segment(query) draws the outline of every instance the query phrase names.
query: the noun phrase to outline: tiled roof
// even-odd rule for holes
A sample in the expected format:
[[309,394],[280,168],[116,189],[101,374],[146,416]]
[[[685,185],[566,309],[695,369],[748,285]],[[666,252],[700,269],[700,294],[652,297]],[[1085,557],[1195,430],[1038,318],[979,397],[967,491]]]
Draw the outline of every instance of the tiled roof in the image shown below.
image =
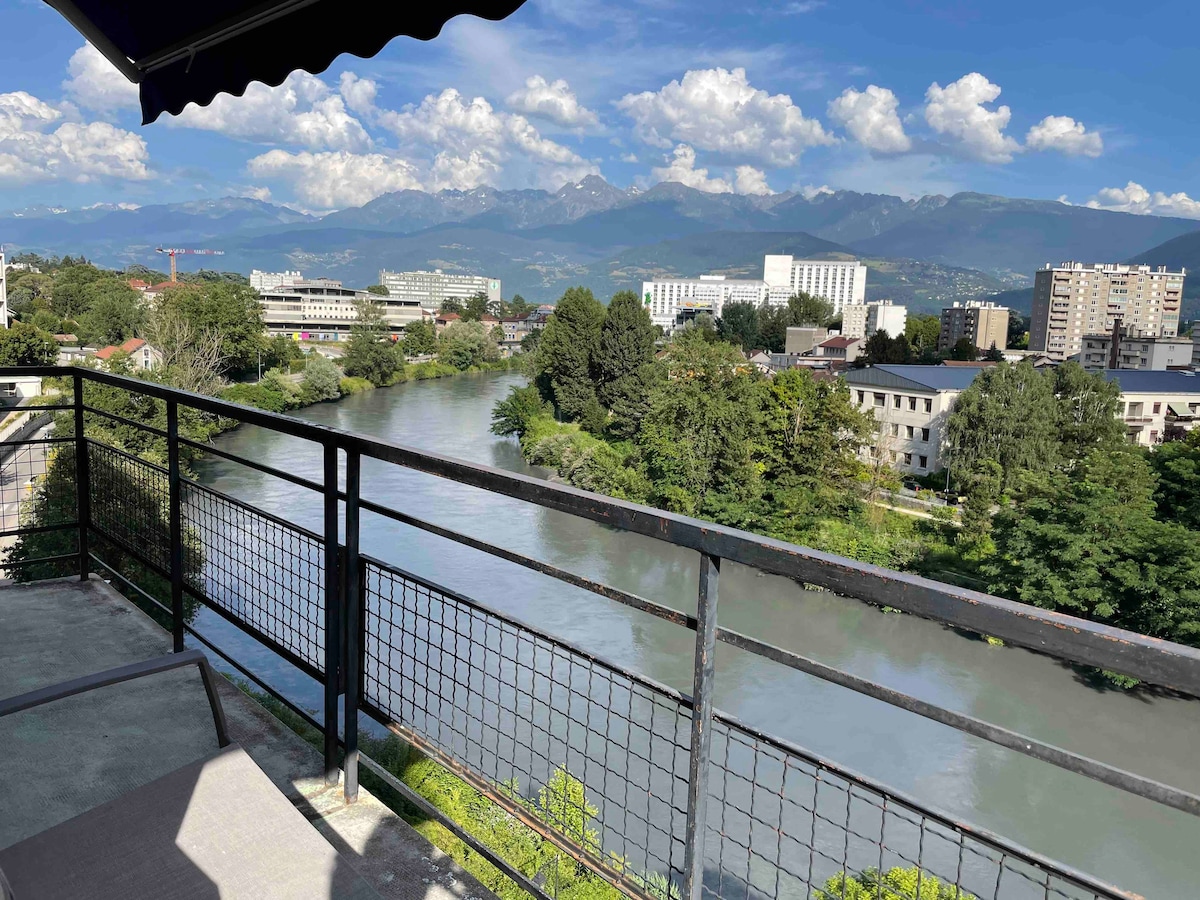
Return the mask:
[[146,341],[139,338],[133,338],[124,342],[120,347],[120,349],[127,353],[131,353],[138,349],[139,349],[146,345]]
[[836,336],[821,343],[817,346],[839,349],[845,349],[849,347],[853,344],[859,341],[858,337]]

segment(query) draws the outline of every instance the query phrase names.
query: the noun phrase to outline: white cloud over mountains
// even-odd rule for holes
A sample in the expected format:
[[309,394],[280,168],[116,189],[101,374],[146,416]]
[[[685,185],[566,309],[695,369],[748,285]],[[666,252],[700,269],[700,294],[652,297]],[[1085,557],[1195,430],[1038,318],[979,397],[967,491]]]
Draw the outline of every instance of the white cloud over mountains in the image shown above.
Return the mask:
[[862,93],[853,88],[848,88],[837,98],[830,102],[828,111],[831,118],[840,123],[853,138],[870,150],[882,153],[902,153],[911,150],[912,142],[906,133],[898,113],[899,101],[893,91],[871,84]]
[[989,110],[986,105],[992,103],[1001,95],[1001,88],[976,71],[966,75],[943,88],[935,81],[926,92],[925,120],[935,133],[948,139],[967,156],[989,163],[1009,163],[1021,148],[1017,141],[1004,133],[1011,118],[1011,110],[1006,104]]
[[63,82],[62,86],[66,94],[81,107],[103,114],[113,114],[124,109],[139,107],[138,87],[126,78],[97,50],[90,43],[85,43],[71,57],[68,64],[69,79]]
[[743,68],[718,69],[690,70],[679,80],[673,80],[659,90],[625,95],[615,105],[634,122],[635,137],[650,145],[667,148],[679,141],[694,148],[718,154],[732,161],[764,165],[775,168],[795,166],[807,148],[833,144],[837,140],[815,119],[807,118],[787,94],[771,94],[750,84]]
[[79,122],[77,111],[68,104],[61,107],[53,106],[23,91],[0,94],[0,183],[21,184],[40,181],[66,181],[83,184],[108,179],[143,181],[151,177],[147,147],[141,137],[105,122]]
[[287,182],[304,202],[313,208],[322,210],[362,205],[384,193],[407,189],[421,189],[423,184],[415,167],[405,160],[377,153],[357,154],[344,151],[290,153],[281,149],[275,149],[251,159],[247,165],[248,174],[258,179]]
[[1174,216],[1195,219],[1200,219],[1200,200],[1193,199],[1184,192],[1169,194],[1159,191],[1152,192],[1134,181],[1129,181],[1124,188],[1103,188],[1086,205],[1091,208],[1102,209],[1147,215]]
[[1103,153],[1103,141],[1099,133],[1087,130],[1083,124],[1068,116],[1048,116],[1029,130],[1026,139],[1026,147],[1035,150],[1055,150],[1070,156],[1085,156],[1095,158]]
[[597,114],[579,103],[578,99],[565,80],[561,79],[549,82],[539,74],[526,79],[524,88],[511,94],[505,103],[512,110],[530,116],[544,118],[558,125],[568,128],[589,128],[600,124]]

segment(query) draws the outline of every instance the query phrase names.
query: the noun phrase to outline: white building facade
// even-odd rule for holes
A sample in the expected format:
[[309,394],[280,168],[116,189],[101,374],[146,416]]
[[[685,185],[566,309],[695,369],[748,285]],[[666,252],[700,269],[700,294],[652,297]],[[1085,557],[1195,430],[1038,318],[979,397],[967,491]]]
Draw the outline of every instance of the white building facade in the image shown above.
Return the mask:
[[1192,364],[1194,345],[1190,338],[1163,338],[1122,336],[1117,343],[1115,365],[1112,365],[1113,335],[1089,335],[1084,337],[1079,360],[1081,365],[1090,372],[1111,368],[1131,370],[1166,371],[1172,369],[1188,369]]
[[834,316],[841,314],[845,304],[865,303],[866,267],[857,260],[798,260],[789,255],[767,255],[764,259],[764,280],[769,286],[769,301],[773,304],[783,305],[794,294],[801,292],[824,298],[832,303]]
[[1153,447],[1166,441],[1179,439],[1194,428],[1200,415],[1200,376],[1190,372],[1159,371],[1106,370],[1103,377],[1120,385],[1121,393],[1118,414],[1126,426],[1126,433],[1130,442],[1146,447]]
[[866,338],[881,330],[886,331],[891,338],[905,333],[907,318],[906,306],[893,304],[889,299],[867,303],[849,303],[842,308],[842,334],[849,337]]
[[389,296],[400,301],[412,301],[427,309],[438,310],[446,299],[453,299],[464,303],[478,293],[485,293],[490,303],[498,303],[502,300],[500,279],[461,273],[448,273],[436,268],[432,271],[414,271],[402,272],[380,271],[379,283],[387,289]]
[[420,321],[424,315],[418,302],[382,296],[343,287],[340,281],[325,279],[314,279],[280,287],[262,292],[261,304],[268,333],[288,335],[296,340],[335,341],[347,340],[357,316],[357,303],[363,300],[375,301],[382,307],[384,319],[394,336],[412,322]]
[[265,291],[270,290],[286,285],[292,285],[304,280],[302,274],[298,271],[292,272],[288,271],[275,273],[256,270],[252,270],[249,279],[250,286],[261,293]]
[[643,302],[649,311],[653,323],[669,330],[677,324],[680,318],[689,318],[701,313],[708,313],[720,319],[725,303],[748,302],[758,306],[767,300],[767,284],[761,281],[730,279],[723,275],[704,275],[694,278],[658,279],[642,283]]

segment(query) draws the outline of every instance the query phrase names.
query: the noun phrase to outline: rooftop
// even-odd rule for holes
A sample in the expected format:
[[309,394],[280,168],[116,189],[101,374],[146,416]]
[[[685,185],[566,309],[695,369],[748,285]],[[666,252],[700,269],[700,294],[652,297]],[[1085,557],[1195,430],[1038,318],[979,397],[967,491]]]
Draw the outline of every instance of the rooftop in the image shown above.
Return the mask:
[[1118,383],[1123,393],[1190,394],[1200,394],[1200,377],[1191,372],[1174,371],[1106,369],[1102,373],[1104,378]]
[[888,386],[921,388],[935,391],[964,390],[972,383],[980,371],[978,367],[959,367],[908,365],[876,365],[860,369],[852,369],[845,374],[847,382]]

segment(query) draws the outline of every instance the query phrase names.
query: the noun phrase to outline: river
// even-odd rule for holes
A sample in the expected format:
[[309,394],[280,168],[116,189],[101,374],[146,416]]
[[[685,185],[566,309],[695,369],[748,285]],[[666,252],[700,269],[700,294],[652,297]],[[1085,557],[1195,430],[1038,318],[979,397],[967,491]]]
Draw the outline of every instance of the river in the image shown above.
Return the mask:
[[[1167,810],[726,646],[717,647],[717,707],[1018,843],[1153,899],[1198,896],[1191,853],[1200,847],[1200,820]],[[912,616],[888,614],[853,600],[801,589],[791,581],[727,564],[721,576],[720,623],[900,690],[1183,788],[1200,792],[1200,701],[1097,688],[1079,672],[1033,653],[987,643]],[[698,569],[696,554],[646,538],[369,460],[363,463],[363,496],[677,608],[694,611]],[[418,530],[364,514],[362,549],[665,683],[690,692],[692,635],[685,630]],[[491,406],[521,379],[508,373],[408,383],[301,410],[303,419],[509,470],[546,476],[525,463],[515,442],[489,433]],[[198,467],[202,482],[319,532],[321,498],[270,476],[211,456]],[[219,438],[219,448],[320,481],[321,452],[311,444],[244,426]],[[205,611],[196,624],[304,705],[318,708],[320,691],[213,614]]]

